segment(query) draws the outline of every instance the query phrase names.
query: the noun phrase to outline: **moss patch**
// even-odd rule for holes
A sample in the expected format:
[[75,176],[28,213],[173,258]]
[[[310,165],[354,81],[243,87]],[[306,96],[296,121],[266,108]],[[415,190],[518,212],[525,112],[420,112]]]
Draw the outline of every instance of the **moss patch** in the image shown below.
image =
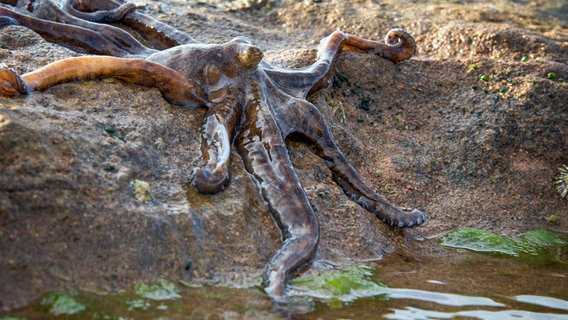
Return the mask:
[[568,246],[568,239],[565,238],[553,232],[541,230],[530,231],[522,234],[518,237],[508,237],[502,236],[489,232],[472,228],[463,228],[452,232],[442,239],[442,245],[455,248],[461,248],[479,252],[487,252],[504,254],[513,256],[528,255],[538,255],[544,250],[553,247],[563,247]]
[[134,289],[136,294],[141,297],[144,298],[157,301],[177,299],[181,298],[180,291],[175,284],[165,279],[160,279],[154,283],[150,285],[143,283],[138,283]]
[[344,302],[350,302],[359,298],[376,296],[389,293],[389,289],[385,286],[372,280],[372,269],[363,265],[358,267],[351,267],[341,270],[325,271],[315,276],[295,279],[291,283],[291,290],[293,295],[300,296],[306,296],[321,299],[331,306],[341,305]]
[[70,295],[66,293],[56,292],[51,292],[44,296],[41,302],[41,305],[48,308],[49,312],[54,315],[72,315],[76,314],[85,310],[86,308],[83,304],[79,303],[75,298]]

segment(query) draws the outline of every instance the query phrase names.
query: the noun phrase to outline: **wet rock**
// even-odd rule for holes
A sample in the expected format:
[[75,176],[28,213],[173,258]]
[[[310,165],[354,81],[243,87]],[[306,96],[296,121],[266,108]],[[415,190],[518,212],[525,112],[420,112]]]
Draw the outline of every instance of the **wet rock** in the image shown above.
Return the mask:
[[[340,57],[333,86],[310,97],[330,123],[336,141],[367,182],[395,204],[418,207],[429,214],[429,222],[418,230],[404,231],[390,229],[347,198],[335,184],[325,163],[301,142],[289,141],[290,155],[321,224],[321,238],[315,266],[327,262],[342,264],[380,259],[387,252],[404,249],[419,238],[457,227],[474,227],[501,234],[514,234],[533,229],[548,229],[561,232],[568,229],[568,203],[553,189],[558,167],[568,162],[568,85],[557,78],[568,76],[566,36],[552,25],[541,23],[548,17],[544,8],[535,16],[518,17],[501,8],[452,6],[435,8],[404,7],[396,2],[378,5],[371,2],[311,1],[285,1],[244,11],[222,12],[207,6],[190,7],[164,3],[161,19],[196,34],[203,41],[220,42],[239,34],[251,36],[280,65],[299,67],[310,62],[319,39],[338,27],[371,38],[380,38],[392,27],[405,27],[419,40],[419,55],[397,66],[380,58],[347,53]],[[70,285],[108,292],[161,277],[177,280],[244,285],[259,283],[264,267],[279,246],[281,235],[236,152],[232,154],[231,181],[226,190],[216,195],[201,195],[188,185],[192,170],[200,160],[200,126],[206,110],[188,110],[170,106],[156,90],[129,85],[114,80],[59,85],[44,92],[12,99],[0,98],[0,271],[0,309],[21,307],[47,290]],[[23,73],[75,53],[47,42],[25,28],[9,25],[0,33],[0,56],[3,63]],[[153,199],[138,201],[129,184],[136,179],[150,184]],[[547,79],[546,74],[554,71],[556,79]],[[488,82],[480,80],[480,73],[488,76]],[[535,23],[524,27],[525,18]],[[366,100],[366,108],[356,107]]]

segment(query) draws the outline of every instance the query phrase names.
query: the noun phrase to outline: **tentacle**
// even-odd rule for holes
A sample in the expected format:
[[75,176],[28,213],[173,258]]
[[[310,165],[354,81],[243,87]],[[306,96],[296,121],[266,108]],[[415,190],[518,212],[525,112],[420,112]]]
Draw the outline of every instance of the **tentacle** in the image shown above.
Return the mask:
[[[4,89],[0,91],[26,93],[36,90],[42,90],[58,84],[79,80],[97,79],[111,77],[123,80],[127,82],[150,87],[155,87],[161,91],[165,99],[174,104],[189,107],[195,107],[207,104],[205,95],[199,85],[176,71],[153,62],[140,59],[129,59],[112,57],[90,56],[84,56],[57,61],[35,71],[23,75],[14,80],[14,73],[5,68],[0,70],[0,85],[4,88],[12,87],[16,89]],[[23,82],[24,92],[20,88]]]
[[329,86],[331,79],[331,69],[340,52],[345,51],[353,51],[362,53],[379,55],[396,63],[409,59],[415,53],[416,47],[416,43],[413,37],[405,31],[401,29],[393,29],[388,32],[385,40],[386,44],[361,38],[353,35],[344,33],[340,31],[336,31],[329,36],[321,40],[318,55],[318,60],[310,66],[305,68],[290,70],[272,67],[266,61],[263,65],[266,72],[282,90],[295,97],[300,98],[305,98],[308,94]]
[[0,95],[10,97],[17,95],[23,95],[27,94],[28,90],[26,85],[22,79],[17,73],[16,71],[10,68],[0,68]]
[[204,162],[203,166],[194,170],[192,185],[200,192],[210,194],[220,192],[228,182],[230,178],[228,168],[231,145],[233,136],[237,125],[240,121],[242,110],[241,102],[236,99],[237,92],[232,92],[228,94],[225,92],[222,100],[212,105],[209,109],[202,128],[202,146],[201,146]]
[[285,288],[290,275],[302,265],[312,258],[317,247],[319,237],[318,222],[294,170],[289,158],[286,146],[269,108],[265,105],[267,101],[262,101],[259,92],[260,88],[255,87],[245,109],[245,122],[236,142],[247,169],[257,179],[263,198],[267,201],[271,212],[282,232],[284,241],[282,246],[268,265],[265,276],[266,286],[265,290],[277,305],[286,304]]
[[[131,55],[138,55],[145,57],[158,51],[146,47],[127,32],[117,27],[95,23],[81,19],[67,13],[50,0],[42,0],[35,2],[33,9],[33,13],[36,18],[50,20],[68,25],[72,25],[84,28],[93,31],[110,41],[118,48],[126,51]],[[108,15],[124,15],[132,11],[136,8],[129,5],[130,11],[116,13],[112,11],[107,11],[101,12],[101,16]],[[75,36],[70,32],[65,33],[71,40]],[[105,16],[106,19],[117,18]],[[123,8],[128,9],[127,7],[123,6],[117,9]]]
[[18,23],[17,21],[12,18],[5,16],[0,16],[0,27],[2,27],[10,25],[17,25]]
[[[151,17],[136,11],[134,11],[125,15],[121,22],[135,30],[150,43],[154,47],[160,50],[173,47],[181,44],[200,43],[189,35],[174,28]],[[64,10],[73,15],[77,14],[81,18],[85,13],[88,15],[95,15],[97,11],[101,10],[105,11],[114,10],[122,5],[120,2],[113,0],[67,0],[64,4]]]
[[100,10],[93,12],[85,12],[77,10],[73,6],[73,0],[65,0],[62,5],[65,11],[74,16],[80,19],[93,22],[116,22],[125,18],[126,15],[132,13],[136,9],[136,5],[132,3],[126,3],[114,8],[107,10]]
[[298,133],[307,138],[313,144],[318,155],[327,161],[328,165],[332,172],[335,180],[341,187],[347,195],[387,224],[400,227],[413,227],[421,224],[426,220],[426,216],[422,211],[395,206],[387,202],[384,197],[374,192],[363,180],[355,169],[351,166],[334,141],[323,117],[317,108],[307,101],[284,95],[272,95],[273,99],[272,104],[277,107],[273,108],[280,129],[285,137],[291,134]]
[[344,38],[342,51],[353,51],[363,53],[379,55],[396,63],[409,59],[415,54],[417,45],[415,40],[409,33],[404,30],[399,28],[396,28],[389,31],[385,37],[385,43],[368,40],[349,34],[344,34]]
[[18,0],[0,0],[0,3],[15,6],[17,5]]
[[37,33],[49,42],[56,43],[70,48],[78,52],[84,53],[115,56],[118,57],[129,56],[129,52],[120,48],[96,32],[80,27],[40,19],[20,14],[0,6],[0,15],[16,21],[18,25],[24,26],[32,30]]

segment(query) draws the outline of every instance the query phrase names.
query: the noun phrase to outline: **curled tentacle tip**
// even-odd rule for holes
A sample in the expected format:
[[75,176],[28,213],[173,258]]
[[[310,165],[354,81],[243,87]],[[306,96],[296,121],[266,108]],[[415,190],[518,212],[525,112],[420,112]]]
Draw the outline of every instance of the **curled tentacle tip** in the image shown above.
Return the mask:
[[393,48],[393,52],[388,56],[389,59],[396,63],[406,60],[413,56],[416,52],[417,48],[416,39],[406,31],[400,28],[396,28],[389,31],[385,37],[385,42],[389,47]]
[[425,213],[417,209],[398,207],[393,207],[396,209],[396,213],[393,215],[385,214],[387,215],[376,214],[380,219],[392,227],[403,228],[413,228],[422,225],[426,221],[427,217]]
[[213,194],[223,190],[229,180],[229,176],[226,168],[222,168],[215,170],[211,170],[207,166],[202,168],[195,168],[192,173],[193,177],[191,184],[201,193],[208,194]]
[[11,97],[19,94],[22,95],[26,95],[28,91],[27,87],[21,77],[11,68],[1,67],[0,70],[0,94],[7,97]]
[[414,217],[414,219],[406,226],[409,227],[419,226],[422,225],[427,219],[427,215],[423,212],[417,209],[413,209],[411,213]]
[[426,213],[425,213],[421,211],[417,210],[419,213],[420,214],[419,223],[420,224],[424,223],[427,219],[427,217]]
[[408,32],[403,29],[399,28],[395,28],[390,30],[389,31],[385,37],[385,41],[387,44],[396,45],[403,41],[405,39],[413,39],[413,38]]

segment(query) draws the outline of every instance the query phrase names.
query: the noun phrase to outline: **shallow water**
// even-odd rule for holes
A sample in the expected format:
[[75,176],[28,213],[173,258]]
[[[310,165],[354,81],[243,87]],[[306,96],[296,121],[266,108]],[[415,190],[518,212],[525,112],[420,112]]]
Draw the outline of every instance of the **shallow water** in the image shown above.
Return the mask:
[[[568,319],[568,246],[554,247],[538,255],[529,255],[518,257],[472,252],[435,245],[428,254],[413,256],[399,254],[388,257],[373,266],[354,266],[337,270],[320,271],[316,274],[303,274],[293,281],[291,292],[293,309],[300,310],[296,317],[302,319],[543,319]],[[35,319],[59,316],[74,319],[281,319],[283,315],[275,311],[260,287],[234,288],[202,285],[178,284],[163,281],[153,285],[140,284],[128,292],[116,294],[101,294],[64,290],[60,302],[56,303],[45,296],[24,310],[9,315],[20,318]]]
[[489,319],[568,319],[567,299],[568,295],[568,269],[566,258],[566,247],[560,259],[555,251],[548,256],[516,258],[468,252],[452,249],[435,254],[419,257],[388,257],[379,263],[378,276],[385,285],[394,288],[390,293],[370,300],[368,304],[359,302],[348,308],[354,311],[367,309],[362,316],[345,313],[343,317],[360,318],[372,318],[372,314],[379,314],[388,319],[452,319],[456,318]]

